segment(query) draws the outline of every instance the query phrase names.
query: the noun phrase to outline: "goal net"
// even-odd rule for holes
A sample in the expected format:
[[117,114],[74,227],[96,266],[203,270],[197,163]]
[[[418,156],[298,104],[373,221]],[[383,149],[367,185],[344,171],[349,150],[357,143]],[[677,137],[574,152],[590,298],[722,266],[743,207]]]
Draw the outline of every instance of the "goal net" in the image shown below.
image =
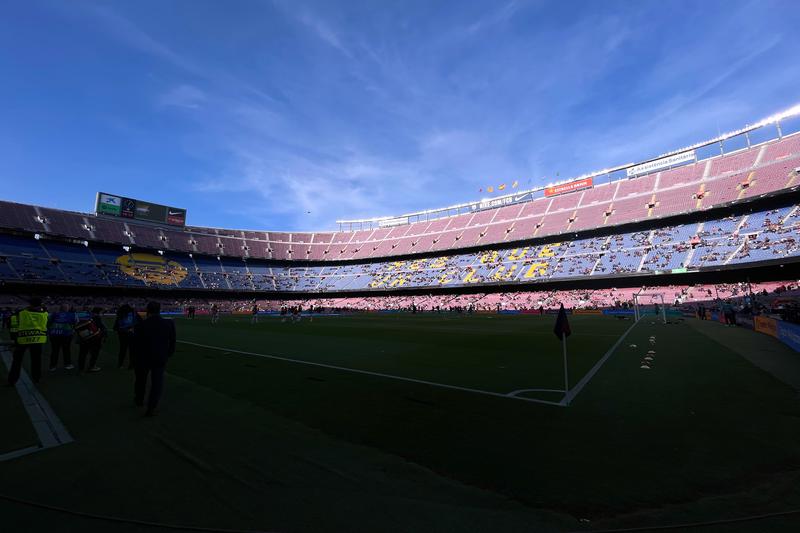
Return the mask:
[[649,316],[662,320],[663,323],[666,324],[666,311],[664,303],[664,294],[659,292],[648,292],[643,290],[633,295],[634,303],[634,314],[637,321],[644,317]]

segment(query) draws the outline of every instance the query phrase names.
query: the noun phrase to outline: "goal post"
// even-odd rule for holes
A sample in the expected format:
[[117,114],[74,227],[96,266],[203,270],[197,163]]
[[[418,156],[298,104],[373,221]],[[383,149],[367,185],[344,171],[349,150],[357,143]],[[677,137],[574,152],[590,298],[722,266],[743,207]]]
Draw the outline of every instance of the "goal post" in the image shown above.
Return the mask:
[[643,290],[633,295],[634,305],[634,314],[636,322],[648,314],[658,317],[659,316],[664,324],[667,324],[666,315],[666,309],[664,303],[664,297],[663,293],[657,292],[647,292]]

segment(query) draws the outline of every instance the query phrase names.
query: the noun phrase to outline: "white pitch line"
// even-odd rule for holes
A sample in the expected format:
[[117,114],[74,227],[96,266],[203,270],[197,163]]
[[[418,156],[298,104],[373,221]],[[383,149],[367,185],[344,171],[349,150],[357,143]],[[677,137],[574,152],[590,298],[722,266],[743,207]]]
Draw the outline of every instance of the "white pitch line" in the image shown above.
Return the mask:
[[565,398],[566,403],[569,404],[581,391],[588,383],[617,348],[624,340],[630,332],[638,323],[636,320],[619,338],[617,341],[604,355],[584,376],[579,382],[566,393]]
[[520,389],[507,394],[510,397],[514,397],[522,393],[529,392],[543,392],[562,393],[566,392],[562,389]]
[[[34,452],[72,442],[72,438],[48,403],[38,391],[23,368],[15,387],[39,440],[39,446],[31,447],[6,453],[0,456],[0,461],[8,460],[26,455]],[[0,348],[0,355],[7,368],[10,370],[12,357],[7,350]]]
[[178,343],[196,346],[203,348],[241,354],[276,360],[285,362],[319,367],[336,370],[367,375],[443,388],[509,399],[519,400],[563,407],[563,403],[523,397],[511,396],[507,394],[469,388],[388,374],[357,369],[284,357],[264,354],[202,344],[189,341],[179,340]]
[[24,448],[20,449],[0,455],[0,462],[2,462],[20,457],[34,453],[43,450],[44,448],[37,446],[30,446],[32,447]]

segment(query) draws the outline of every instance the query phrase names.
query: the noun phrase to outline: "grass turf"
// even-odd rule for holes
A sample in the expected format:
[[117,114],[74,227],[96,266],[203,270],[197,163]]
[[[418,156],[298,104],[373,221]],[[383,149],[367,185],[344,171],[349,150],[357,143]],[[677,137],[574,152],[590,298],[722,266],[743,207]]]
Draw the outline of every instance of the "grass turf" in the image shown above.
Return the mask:
[[[122,370],[78,378],[60,375],[46,381],[43,391],[78,442],[2,466],[26,495],[51,502],[52,487],[92,487],[99,496],[99,512],[230,527],[241,525],[290,531],[335,530],[488,530],[499,522],[503,531],[578,528],[577,518],[589,518],[594,525],[634,525],[764,512],[799,505],[798,486],[800,411],[793,391],[710,337],[686,324],[659,325],[643,320],[568,409],[183,345],[172,361],[162,417],[146,426],[129,408],[129,376]],[[561,360],[550,317],[437,317],[425,316],[332,317],[293,325],[272,318],[256,326],[232,317],[213,327],[203,320],[178,320],[179,338],[199,343],[309,360],[506,393],[516,389],[559,387]],[[611,346],[630,323],[607,318],[575,316],[569,345],[573,384]],[[19,481],[25,473],[57,475],[49,490]],[[656,360],[651,371],[639,369],[650,335],[656,335]],[[130,506],[160,487],[168,494],[164,500],[145,497],[142,512]],[[791,518],[774,521],[778,530],[791,531]],[[316,481],[320,471],[332,478],[323,491]],[[144,457],[146,463],[128,466],[128,457]],[[418,495],[408,508],[400,504],[412,493]],[[106,348],[105,362],[110,364],[113,339]],[[81,470],[85,455],[96,465]],[[309,512],[298,509],[298,500],[312,506]],[[375,461],[382,465],[376,479]]]
[[[282,322],[276,318],[268,318],[255,325],[246,318],[230,318],[212,328],[206,320],[180,320],[181,339],[207,345],[363,370],[506,394],[516,390],[532,388],[564,389],[562,347],[552,331],[552,317],[424,315],[379,315],[348,317],[321,317],[312,322],[306,319],[298,323]],[[632,322],[587,316],[575,316],[572,321],[574,333],[568,340],[573,385],[615,342]],[[196,346],[182,346],[183,351],[194,351]],[[217,357],[229,350],[216,350]],[[252,357],[244,364],[254,364]]]

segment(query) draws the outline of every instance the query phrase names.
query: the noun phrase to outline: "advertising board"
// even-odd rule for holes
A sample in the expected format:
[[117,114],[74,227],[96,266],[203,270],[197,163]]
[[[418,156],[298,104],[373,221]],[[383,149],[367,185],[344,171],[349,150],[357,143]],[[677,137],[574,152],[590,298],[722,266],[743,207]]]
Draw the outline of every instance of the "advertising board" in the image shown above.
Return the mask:
[[627,176],[630,177],[649,173],[679,164],[695,160],[695,150],[689,150],[691,151],[684,152],[631,167],[626,170]]
[[795,324],[783,321],[777,321],[777,336],[782,342],[790,347],[794,350],[800,352],[800,325]]
[[566,183],[556,185],[545,188],[544,193],[545,197],[549,197],[592,187],[593,185],[593,178],[586,178]]
[[99,192],[96,198],[96,213],[98,214],[172,225],[183,227],[186,223],[186,209],[170,207],[150,202]]
[[774,337],[778,337],[777,324],[778,321],[772,318],[760,316],[756,316],[754,319],[755,330],[759,332],[764,333],[770,335]]

